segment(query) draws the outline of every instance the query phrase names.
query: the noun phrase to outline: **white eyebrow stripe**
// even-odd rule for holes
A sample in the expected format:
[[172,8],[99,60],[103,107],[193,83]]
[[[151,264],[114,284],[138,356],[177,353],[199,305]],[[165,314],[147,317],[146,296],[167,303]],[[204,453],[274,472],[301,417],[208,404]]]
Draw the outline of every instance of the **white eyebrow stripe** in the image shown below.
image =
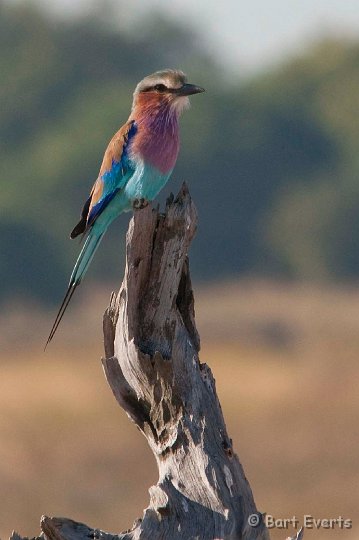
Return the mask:
[[150,86],[151,84],[151,87],[155,86],[159,84],[163,84],[169,89],[177,89],[183,86],[181,82],[177,82],[176,84],[173,84],[173,80],[172,82],[169,78],[159,78],[159,79],[151,81]]
[[175,83],[177,84],[173,84],[173,83],[170,79],[166,79],[166,85],[168,88],[177,89],[181,87],[182,85],[182,83],[180,82]]

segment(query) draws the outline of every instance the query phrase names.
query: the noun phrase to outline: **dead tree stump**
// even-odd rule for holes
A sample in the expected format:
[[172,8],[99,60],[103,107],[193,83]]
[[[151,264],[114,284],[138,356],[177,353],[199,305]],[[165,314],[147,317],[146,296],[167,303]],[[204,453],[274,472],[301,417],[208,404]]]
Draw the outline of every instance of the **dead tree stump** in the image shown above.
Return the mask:
[[[102,361],[107,380],[117,401],[143,433],[157,461],[159,476],[158,484],[150,488],[150,502],[141,519],[136,521],[132,530],[116,535],[103,532],[65,518],[41,517],[42,536],[50,540],[83,540],[91,538],[105,540],[212,540],[217,539],[240,540],[270,540],[261,515],[256,508],[251,490],[227,432],[210,367],[199,361],[199,336],[196,329],[194,315],[194,301],[189,272],[188,249],[195,232],[197,220],[196,211],[185,184],[176,199],[168,200],[165,215],[150,207],[136,211],[130,223],[127,235],[127,259],[124,279],[118,295],[113,294],[104,318],[105,357]],[[13,540],[21,538],[14,533]]]

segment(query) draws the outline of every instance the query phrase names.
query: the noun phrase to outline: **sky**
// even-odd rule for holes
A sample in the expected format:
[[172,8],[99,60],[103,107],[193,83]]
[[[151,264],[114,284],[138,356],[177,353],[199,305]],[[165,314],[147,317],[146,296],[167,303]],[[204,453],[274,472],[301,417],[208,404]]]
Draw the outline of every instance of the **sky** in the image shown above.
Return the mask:
[[[329,35],[359,39],[359,0],[251,0],[247,1],[233,0],[139,0],[77,0],[36,0],[52,11],[72,16],[90,9],[93,4],[103,5],[106,10],[106,3],[118,4],[119,20],[120,24],[129,24],[155,8],[160,9],[171,18],[196,29],[201,35],[211,53],[229,65],[237,64],[248,73],[256,72],[278,62],[302,49],[305,45]],[[7,0],[13,2],[19,0]]]

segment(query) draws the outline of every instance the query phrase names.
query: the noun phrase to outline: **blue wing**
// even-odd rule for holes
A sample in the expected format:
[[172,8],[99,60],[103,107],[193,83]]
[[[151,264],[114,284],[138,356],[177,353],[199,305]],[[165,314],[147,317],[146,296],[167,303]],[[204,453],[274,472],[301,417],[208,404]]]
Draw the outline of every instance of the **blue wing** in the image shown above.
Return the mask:
[[100,170],[99,175],[83,208],[80,222],[76,225],[71,234],[71,238],[74,238],[80,234],[86,233],[109,203],[124,186],[134,171],[128,156],[128,148],[130,143],[137,131],[136,125],[134,121],[130,121],[125,124],[114,136],[107,147]]

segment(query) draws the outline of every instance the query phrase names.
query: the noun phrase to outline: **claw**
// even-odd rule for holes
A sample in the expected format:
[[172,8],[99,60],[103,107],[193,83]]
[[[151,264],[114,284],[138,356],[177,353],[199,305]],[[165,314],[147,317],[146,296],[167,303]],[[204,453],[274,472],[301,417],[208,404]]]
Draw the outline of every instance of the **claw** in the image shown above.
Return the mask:
[[139,198],[141,199],[135,199],[133,202],[133,209],[142,209],[149,205],[149,201],[144,198]]

